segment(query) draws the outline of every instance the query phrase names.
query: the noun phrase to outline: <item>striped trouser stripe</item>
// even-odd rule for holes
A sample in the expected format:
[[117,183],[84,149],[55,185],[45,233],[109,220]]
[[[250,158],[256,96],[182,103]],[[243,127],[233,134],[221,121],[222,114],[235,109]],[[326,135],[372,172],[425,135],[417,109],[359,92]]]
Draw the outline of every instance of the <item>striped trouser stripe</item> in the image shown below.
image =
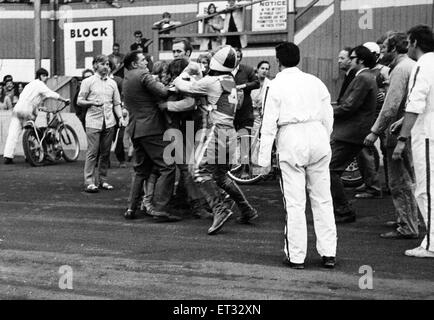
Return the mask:
[[430,248],[430,244],[431,238],[430,240],[431,230],[431,191],[431,177],[430,172],[431,174],[430,153],[430,143],[429,139],[426,139],[426,155],[426,168],[427,198],[427,245],[426,249],[429,250]]
[[279,156],[276,151],[276,158],[277,165],[279,169],[279,178],[280,186],[283,198],[283,202],[285,213],[285,219],[284,238],[284,243],[287,255],[288,255],[287,259],[291,258],[289,256],[289,245],[287,236],[288,232],[287,227],[288,229],[288,222],[287,224],[288,219],[288,215],[287,210],[284,188],[284,183],[283,178],[282,171],[280,167],[280,163]]

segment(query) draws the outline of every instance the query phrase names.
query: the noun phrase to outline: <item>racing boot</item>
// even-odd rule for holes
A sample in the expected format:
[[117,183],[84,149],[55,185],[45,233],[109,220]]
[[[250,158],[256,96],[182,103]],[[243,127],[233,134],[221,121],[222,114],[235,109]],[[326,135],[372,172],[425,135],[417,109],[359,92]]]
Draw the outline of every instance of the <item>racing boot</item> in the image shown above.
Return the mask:
[[213,213],[207,210],[208,204],[207,206],[206,202],[200,200],[202,199],[198,199],[196,200],[192,200],[191,203],[191,208],[193,217],[198,219],[202,218],[207,219],[212,219],[213,217]]
[[208,203],[212,210],[214,218],[213,217],[213,222],[212,226],[208,230],[208,234],[213,235],[217,233],[221,229],[225,222],[229,219],[233,212],[226,207],[223,202],[220,196],[220,192],[217,186],[213,180],[208,180],[201,183],[201,189]]
[[237,222],[243,224],[247,224],[254,220],[258,218],[258,212],[253,208],[245,197],[243,193],[236,183],[227,176],[226,177],[221,186],[230,196],[234,200],[241,212],[241,217],[237,218]]

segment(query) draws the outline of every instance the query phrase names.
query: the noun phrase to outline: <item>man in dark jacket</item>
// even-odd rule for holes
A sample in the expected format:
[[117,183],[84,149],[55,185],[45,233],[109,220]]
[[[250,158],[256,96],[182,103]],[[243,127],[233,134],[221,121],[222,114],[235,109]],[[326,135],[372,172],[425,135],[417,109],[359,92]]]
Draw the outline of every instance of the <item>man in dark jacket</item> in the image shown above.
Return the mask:
[[242,90],[244,95],[243,102],[241,108],[237,110],[234,122],[236,130],[246,129],[250,130],[253,126],[254,120],[253,109],[253,105],[251,97],[251,91],[260,88],[260,84],[259,80],[252,67],[241,63],[242,57],[243,57],[241,49],[236,48],[237,56],[237,67],[233,70],[232,74],[234,75],[236,86],[237,84],[237,90]]
[[175,164],[168,165],[163,156],[164,150],[169,143],[163,140],[165,126],[163,116],[157,105],[158,98],[167,98],[169,94],[168,90],[165,86],[154,79],[147,68],[147,60],[141,51],[136,50],[127,54],[124,61],[127,70],[123,83],[123,90],[124,102],[130,116],[129,123],[127,130],[132,140],[135,153],[134,166],[135,173],[131,187],[128,209],[125,213],[125,218],[130,219],[134,217],[142,196],[144,182],[150,175],[153,167],[159,171],[159,178],[154,191],[153,204],[154,210],[148,213],[158,222],[165,222],[180,221],[178,217],[171,215],[165,211],[173,192],[175,177]]
[[[239,135],[250,134],[254,123],[253,104],[251,96],[251,91],[260,88],[260,82],[253,68],[252,67],[241,63],[243,55],[240,48],[236,48],[237,58],[237,67],[231,72],[234,76],[238,91],[243,91],[243,101],[241,107],[237,110],[234,121],[235,128]],[[249,177],[248,171],[249,171],[248,165],[243,165],[241,176],[243,178],[244,176]],[[242,150],[249,150],[249,146],[245,144],[247,139],[242,139]]]
[[364,139],[369,132],[375,120],[376,98],[378,90],[375,75],[369,70],[375,66],[375,57],[366,47],[360,46],[353,49],[350,56],[353,67],[356,71],[356,76],[347,89],[341,100],[341,104],[334,107],[334,123],[333,132],[331,137],[332,157],[330,165],[331,183],[331,188],[336,219],[336,223],[341,223],[354,222],[356,218],[355,213],[346,197],[343,185],[340,178],[343,172],[359,153],[363,147]]

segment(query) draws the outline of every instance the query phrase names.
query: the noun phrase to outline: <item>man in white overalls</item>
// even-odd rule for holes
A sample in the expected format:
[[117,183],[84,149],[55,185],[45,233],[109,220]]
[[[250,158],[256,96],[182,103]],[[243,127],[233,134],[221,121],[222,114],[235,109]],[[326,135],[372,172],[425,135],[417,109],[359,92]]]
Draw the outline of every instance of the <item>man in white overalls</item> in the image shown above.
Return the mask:
[[[432,211],[433,201],[432,197],[434,189],[432,182],[434,175],[434,156],[433,156],[434,144],[434,36],[431,28],[425,25],[418,25],[408,31],[408,56],[417,61],[410,77],[408,100],[400,134],[398,138],[398,143],[393,154],[393,159],[400,159],[407,141],[411,137],[411,142],[416,182],[415,196],[421,213],[427,228],[427,234],[419,247],[414,249],[405,251],[405,255],[413,257],[424,258],[434,258],[434,228],[432,216]],[[400,121],[392,126],[393,131]]]
[[270,165],[272,148],[275,137],[278,156],[278,160],[282,175],[281,184],[286,212],[285,241],[284,251],[286,256],[284,263],[295,269],[303,269],[307,250],[307,231],[305,211],[306,207],[306,187],[309,194],[312,209],[317,240],[316,247],[322,259],[322,265],[327,268],[334,268],[337,242],[337,236],[330,185],[330,178],[329,167],[331,156],[330,137],[333,125],[333,112],[330,95],[325,85],[317,78],[300,70],[296,67],[300,60],[300,50],[294,43],[284,42],[276,47],[276,55],[279,65],[280,71],[270,85],[268,92],[265,96],[263,122],[261,130],[261,140],[258,164],[264,168]]

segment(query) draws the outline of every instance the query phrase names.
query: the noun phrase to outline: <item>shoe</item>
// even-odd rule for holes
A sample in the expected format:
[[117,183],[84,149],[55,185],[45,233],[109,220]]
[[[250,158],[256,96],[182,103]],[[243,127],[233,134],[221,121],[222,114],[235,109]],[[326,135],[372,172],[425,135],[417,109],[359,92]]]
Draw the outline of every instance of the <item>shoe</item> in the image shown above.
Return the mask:
[[334,269],[335,267],[336,261],[335,257],[329,257],[323,256],[322,259],[322,266],[325,268],[330,269]]
[[355,196],[355,198],[360,199],[378,199],[382,198],[382,196],[381,192],[360,192],[362,193],[357,193]]
[[212,219],[213,217],[213,213],[206,210],[205,206],[205,202],[201,202],[200,200],[193,200],[191,203],[191,209],[193,217],[197,219],[203,218],[206,219]]
[[252,221],[258,218],[259,216],[256,210],[252,208],[252,209],[247,212],[242,214],[241,217],[237,218],[237,222],[241,224],[248,224]]
[[91,185],[86,186],[84,191],[88,193],[97,193],[98,191],[98,187],[94,184],[89,184]]
[[228,220],[233,213],[233,212],[228,209],[224,207],[219,210],[214,216],[214,218],[212,226],[208,229],[208,233],[209,235],[213,235],[217,233],[222,227],[224,223]]
[[408,235],[403,234],[395,230],[390,232],[381,234],[380,237],[384,239],[418,239],[419,237],[419,235],[412,234]]
[[193,217],[197,219],[211,219],[213,218],[213,214],[205,209],[206,208],[195,208],[192,213]]
[[100,183],[100,188],[102,189],[109,190],[113,190],[114,188],[113,186],[106,182],[105,182],[101,184]]
[[414,248],[416,249],[407,250],[405,251],[405,255],[410,257],[423,258],[434,258],[434,253],[433,251],[429,251],[424,248],[419,246],[420,247]]
[[183,220],[180,217],[172,215],[168,214],[170,215],[157,216],[153,216],[153,218],[154,222],[159,223],[173,222],[177,222]]
[[4,157],[4,163],[5,165],[14,164],[13,160],[12,158]]
[[394,221],[388,221],[384,223],[384,227],[396,228],[400,227],[399,226],[398,222]]
[[289,260],[286,258],[284,258],[283,263],[284,264],[288,266],[293,269],[300,270],[306,269],[305,268],[305,264],[303,263],[293,263]]
[[356,188],[355,187],[355,191],[359,192],[363,192],[366,191],[366,184],[363,183],[362,185]]
[[340,215],[335,215],[335,223],[338,224],[352,223],[356,222],[356,217],[355,213],[348,213],[350,214]]
[[135,213],[133,210],[129,209],[124,213],[124,218],[128,220],[132,220],[136,218]]

